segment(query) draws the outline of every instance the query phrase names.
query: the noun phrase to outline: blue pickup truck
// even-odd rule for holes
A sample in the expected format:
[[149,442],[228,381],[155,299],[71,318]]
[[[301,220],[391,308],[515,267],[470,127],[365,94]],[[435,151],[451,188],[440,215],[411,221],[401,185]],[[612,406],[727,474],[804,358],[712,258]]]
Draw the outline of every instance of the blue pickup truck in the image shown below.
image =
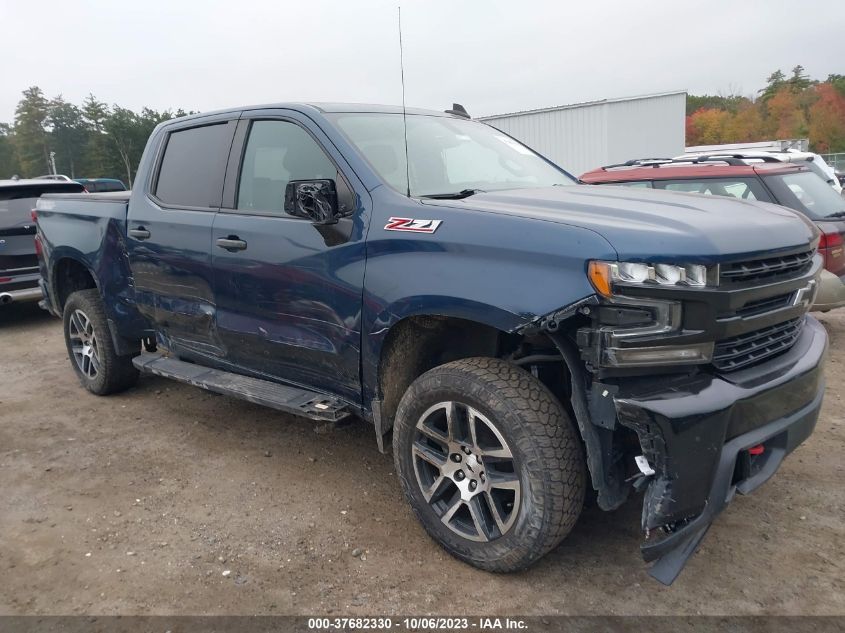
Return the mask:
[[351,415],[372,423],[380,450],[391,446],[404,494],[426,531],[451,554],[484,570],[509,571],[524,568],[555,547],[571,531],[587,498],[606,511],[619,507],[632,493],[643,495],[643,555],[657,580],[672,583],[716,516],[736,496],[757,489],[814,429],[824,392],[825,330],[808,313],[822,267],[816,227],[782,207],[748,201],[605,186],[585,186],[519,141],[454,109],[448,112],[341,104],[278,104],[185,117],[163,123],[150,136],[132,193],[43,196],[37,204],[37,238],[45,308],[62,318],[70,362],[85,389],[101,396],[131,387],[142,373],[159,375],[313,419],[332,422]]

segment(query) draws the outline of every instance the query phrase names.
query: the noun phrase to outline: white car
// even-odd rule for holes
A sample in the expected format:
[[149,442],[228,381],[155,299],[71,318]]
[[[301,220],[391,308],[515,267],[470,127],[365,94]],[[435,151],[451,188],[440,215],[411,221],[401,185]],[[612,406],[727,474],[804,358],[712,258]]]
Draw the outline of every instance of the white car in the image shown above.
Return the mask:
[[741,150],[722,150],[698,151],[685,154],[675,158],[691,158],[704,155],[715,157],[730,157],[742,159],[752,163],[756,161],[776,160],[782,162],[805,164],[814,172],[822,178],[842,196],[843,188],[835,174],[833,167],[829,166],[820,155],[810,152],[806,152],[794,149],[789,149],[782,151]]

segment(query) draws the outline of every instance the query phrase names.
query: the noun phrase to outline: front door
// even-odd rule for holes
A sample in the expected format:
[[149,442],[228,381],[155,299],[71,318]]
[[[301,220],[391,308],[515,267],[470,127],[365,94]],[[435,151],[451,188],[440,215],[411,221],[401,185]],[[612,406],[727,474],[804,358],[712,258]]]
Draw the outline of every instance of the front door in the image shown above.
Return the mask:
[[[241,121],[232,154],[242,156],[235,177],[227,177],[226,203],[215,217],[212,232],[217,325],[227,360],[245,371],[337,395],[356,403],[360,401],[360,349],[361,305],[365,257],[363,237],[370,196],[334,148],[311,121],[295,113],[270,110]],[[339,199],[349,216],[330,226],[317,226],[309,220],[289,215],[284,211],[284,193],[289,180],[334,179]]]
[[151,168],[152,177],[148,183],[136,183],[136,192],[131,195],[127,231],[127,247],[134,278],[137,306],[154,324],[161,344],[181,356],[199,355],[220,357],[220,345],[215,332],[215,312],[211,250],[211,234],[214,215],[220,206],[225,170],[237,121],[229,113],[225,119],[216,117],[166,128],[158,142],[159,151],[144,158],[154,162]]

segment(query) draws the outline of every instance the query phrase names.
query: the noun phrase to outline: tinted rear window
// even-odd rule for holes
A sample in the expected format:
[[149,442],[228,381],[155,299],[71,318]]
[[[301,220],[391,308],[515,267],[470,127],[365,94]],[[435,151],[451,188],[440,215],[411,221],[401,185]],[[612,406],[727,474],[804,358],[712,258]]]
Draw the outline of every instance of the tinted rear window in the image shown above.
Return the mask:
[[83,192],[83,186],[75,182],[65,182],[45,181],[45,185],[30,185],[30,184],[18,186],[0,187],[0,200],[12,200],[28,198],[37,198],[46,193],[78,193]]
[[120,183],[116,182],[101,182],[97,184],[97,192],[114,192],[125,191],[127,188]]
[[157,198],[168,205],[206,208],[219,206],[222,193],[224,172],[231,144],[234,125],[227,122],[175,131],[169,134],[160,166],[155,193]]
[[794,173],[765,176],[765,181],[776,197],[778,203],[803,213],[812,219],[817,220],[832,216],[838,217],[845,214],[845,199],[841,196],[823,179],[813,172],[806,171]]

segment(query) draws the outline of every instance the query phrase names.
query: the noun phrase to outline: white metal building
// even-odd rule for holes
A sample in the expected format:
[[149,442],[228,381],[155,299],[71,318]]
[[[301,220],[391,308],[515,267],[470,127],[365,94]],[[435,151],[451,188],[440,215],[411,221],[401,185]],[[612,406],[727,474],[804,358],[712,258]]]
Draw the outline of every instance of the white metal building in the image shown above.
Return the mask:
[[643,157],[672,157],[683,153],[685,142],[686,91],[678,91],[657,94],[597,101],[478,118],[483,121],[524,142],[576,176],[596,167]]

